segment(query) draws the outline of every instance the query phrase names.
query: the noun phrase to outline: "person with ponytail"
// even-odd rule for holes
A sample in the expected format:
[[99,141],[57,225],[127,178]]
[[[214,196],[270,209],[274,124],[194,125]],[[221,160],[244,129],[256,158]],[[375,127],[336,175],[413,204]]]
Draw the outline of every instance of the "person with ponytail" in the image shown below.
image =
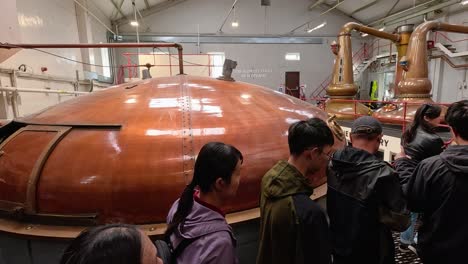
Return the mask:
[[[226,222],[224,212],[220,209],[229,200],[235,197],[240,179],[240,173],[243,157],[240,151],[233,146],[219,142],[211,142],[204,145],[200,151],[195,162],[193,178],[183,191],[180,198],[173,204],[168,214],[167,221],[168,226],[165,235],[166,241],[170,242],[174,251],[178,253],[176,257],[176,264],[190,264],[221,263],[226,264],[237,263],[235,248],[236,241],[231,228]],[[183,251],[176,249],[183,246]]]
[[[416,111],[413,122],[409,126],[403,134],[401,142],[402,152],[395,162],[394,165],[399,176],[404,194],[407,196],[407,185],[415,169],[421,161],[427,158],[438,155],[443,151],[444,143],[442,139],[434,132],[434,128],[440,124],[441,118],[441,109],[438,105],[424,104]],[[418,213],[411,213],[411,224],[409,228],[400,234],[400,245],[399,250],[403,252],[407,252],[411,251],[416,253],[415,245],[415,227],[418,217]]]

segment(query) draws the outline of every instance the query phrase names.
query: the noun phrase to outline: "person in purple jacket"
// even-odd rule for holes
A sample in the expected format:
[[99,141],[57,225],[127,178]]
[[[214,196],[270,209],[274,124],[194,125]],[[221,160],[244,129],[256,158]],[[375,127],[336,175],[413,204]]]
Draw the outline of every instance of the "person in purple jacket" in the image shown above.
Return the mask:
[[[235,197],[239,185],[241,168],[243,157],[240,151],[231,145],[218,142],[210,142],[203,146],[199,153],[194,166],[194,174],[191,182],[184,190],[180,198],[172,206],[167,217],[168,228],[165,233],[166,241],[170,241],[172,247],[177,254],[176,259],[178,264],[203,264],[214,263],[233,264],[238,262],[235,251],[236,241],[231,228],[226,222],[224,213],[220,208],[229,200]],[[185,249],[177,250],[179,246]]]

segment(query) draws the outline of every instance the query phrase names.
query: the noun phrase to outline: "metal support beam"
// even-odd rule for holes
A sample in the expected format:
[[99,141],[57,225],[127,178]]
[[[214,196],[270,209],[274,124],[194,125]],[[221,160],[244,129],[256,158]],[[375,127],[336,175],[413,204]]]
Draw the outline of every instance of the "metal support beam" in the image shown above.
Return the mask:
[[[115,0],[109,0],[120,14],[121,14],[122,18],[125,18],[126,17],[122,10],[121,11],[121,7],[118,6],[114,1]],[[123,1],[122,2],[123,4]]]
[[148,0],[144,0],[144,1],[146,8],[146,9],[150,9],[150,6]]
[[[171,0],[169,1],[165,1],[150,7],[149,9],[142,10],[141,13],[142,17],[144,17],[160,12],[184,2],[188,0]],[[116,20],[112,21],[114,24],[119,25],[126,24],[130,22],[127,18],[123,18]]]
[[350,15],[352,16],[352,15],[368,8],[374,5],[381,0],[375,0],[371,2],[353,11],[352,11]]

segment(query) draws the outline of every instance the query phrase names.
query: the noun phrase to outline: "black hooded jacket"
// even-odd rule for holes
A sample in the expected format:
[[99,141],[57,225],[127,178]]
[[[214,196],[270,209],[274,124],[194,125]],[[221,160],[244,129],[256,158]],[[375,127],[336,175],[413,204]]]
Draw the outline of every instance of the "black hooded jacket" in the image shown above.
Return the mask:
[[408,192],[407,196],[409,208],[413,211],[423,213],[422,224],[419,229],[418,242],[418,250],[424,263],[468,263],[468,212],[466,208],[468,204],[468,146],[450,146],[441,154],[427,159],[421,162],[408,182]]
[[433,133],[429,133],[421,129],[417,129],[416,135],[413,140],[409,143],[403,144],[404,152],[408,158],[400,158],[394,161],[394,166],[399,176],[401,186],[406,197],[407,189],[407,184],[413,173],[415,169],[420,162],[425,159],[433,156],[438,155],[442,152],[444,147],[444,143],[442,139],[437,134]]
[[409,215],[397,176],[391,166],[368,152],[350,147],[348,147],[335,153],[329,167],[328,176],[327,210],[330,220],[330,226],[335,263],[361,263],[372,264],[395,263],[395,257],[393,241],[390,229],[401,231],[405,230],[409,224]]

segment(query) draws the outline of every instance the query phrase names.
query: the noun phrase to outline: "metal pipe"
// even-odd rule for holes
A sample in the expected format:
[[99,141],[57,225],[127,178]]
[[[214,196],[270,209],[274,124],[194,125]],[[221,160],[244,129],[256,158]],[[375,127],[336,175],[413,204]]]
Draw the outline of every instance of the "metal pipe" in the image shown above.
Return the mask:
[[310,11],[319,5],[325,3],[325,0],[317,0],[316,3],[310,4],[308,8],[309,12]]
[[381,19],[375,21],[368,24],[368,26],[372,26],[373,25],[378,24],[387,19],[393,17],[409,12],[420,7],[422,7],[433,2],[437,1],[439,0],[430,0],[430,1],[420,4],[411,8],[407,9],[404,10],[393,14],[389,16],[387,16]]
[[[10,97],[11,102],[13,117],[16,118],[19,116],[19,110],[17,102],[17,95],[18,97],[17,91],[10,91],[11,93],[11,99]],[[16,71],[12,71],[14,72],[10,73],[10,81],[12,86],[17,86],[17,80]]]
[[44,48],[128,48],[147,47],[151,48],[168,47],[173,47],[178,49],[179,63],[179,70],[180,74],[184,74],[183,67],[183,49],[182,45],[175,43],[101,43],[97,44],[93,43],[73,44],[18,44],[0,43],[0,48],[4,48],[8,49],[15,48],[31,49]]
[[436,10],[457,4],[461,2],[461,0],[457,0],[455,1],[451,1],[442,3],[428,8],[418,12],[410,14],[410,15],[399,18],[398,18],[385,22],[385,25],[391,25],[410,19],[423,15]]
[[415,29],[411,36],[408,47],[407,59],[405,59],[408,68],[406,73],[398,84],[398,89],[401,94],[400,96],[404,98],[425,97],[429,97],[432,86],[430,81],[428,78],[427,43],[427,33],[430,31],[442,31],[468,34],[468,26],[459,25],[444,23],[436,21],[429,21],[421,24]]
[[351,12],[350,15],[351,16],[356,13],[368,8],[374,5],[381,0],[375,0],[371,2]]
[[76,95],[81,94],[89,94],[89,92],[74,91],[56,90],[38,89],[32,88],[28,88],[8,87],[0,87],[0,91],[3,91],[17,93],[21,92],[32,93],[42,93],[65,94]]
[[328,13],[329,12],[333,10],[337,7],[344,2],[344,0],[340,2],[339,0],[338,1],[338,3],[332,7],[325,11],[320,14],[320,16],[321,16]]
[[94,18],[109,31],[115,35],[118,35],[113,31],[104,23],[96,16],[84,6],[76,0],[73,0],[74,2],[87,12]]
[[239,0],[235,0],[233,4],[225,18],[222,24],[218,30],[219,33],[222,33],[222,29],[224,26],[227,20],[235,7],[235,6],[238,1]]
[[[455,64],[445,55],[440,55],[436,56],[431,56],[430,59],[435,59],[439,58],[441,59],[450,65],[452,68],[457,69],[464,69],[468,68],[468,64]],[[466,74],[465,75],[466,77]]]

